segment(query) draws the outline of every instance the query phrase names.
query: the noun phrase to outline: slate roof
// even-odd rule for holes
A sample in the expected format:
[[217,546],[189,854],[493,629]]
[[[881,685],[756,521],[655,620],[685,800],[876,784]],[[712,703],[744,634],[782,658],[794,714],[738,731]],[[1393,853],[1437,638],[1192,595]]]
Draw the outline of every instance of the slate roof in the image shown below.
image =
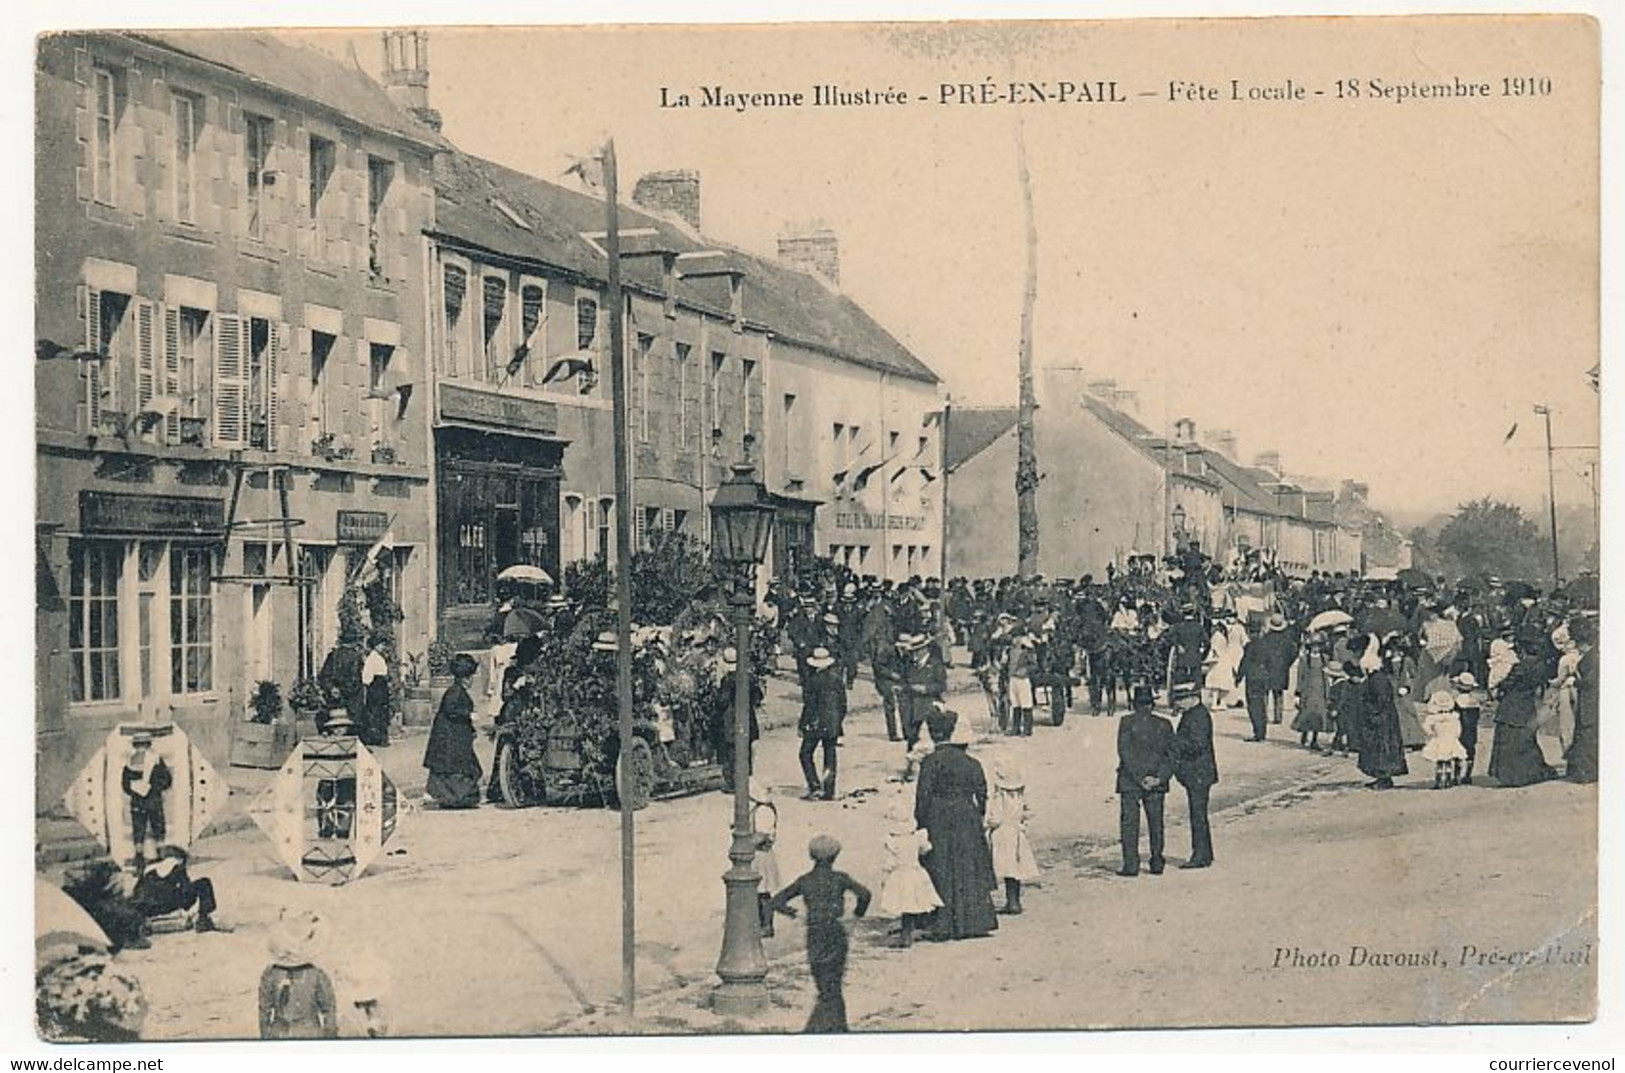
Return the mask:
[[950,411],[947,420],[947,437],[945,446],[946,468],[950,473],[983,451],[1016,426],[1018,415],[1017,407],[988,407],[984,408],[955,408]]
[[391,101],[383,88],[359,68],[313,48],[295,44],[266,33],[252,31],[148,30],[128,33],[127,37],[192,57],[288,95],[314,103],[370,129],[386,133],[430,149],[444,149],[450,145],[439,133],[420,123]]
[[[1158,468],[1167,467],[1171,460],[1169,451],[1164,448],[1168,438],[1155,434],[1131,416],[1094,398],[1086,396],[1079,400],[1085,408],[1111,430],[1129,442]],[[1181,468],[1175,472],[1185,480],[1211,485],[1220,484],[1213,478],[1186,472]],[[1206,458],[1213,453],[1204,448],[1199,448],[1192,452]]]
[[1289,516],[1287,512],[1278,506],[1274,495],[1260,486],[1252,471],[1232,461],[1216,451],[1205,450],[1204,455],[1210,469],[1233,495],[1228,505],[1253,513],[1275,516]]
[[[606,259],[581,234],[604,231],[604,206],[600,198],[455,150],[436,159],[437,233],[495,253],[549,265],[595,284],[605,281]],[[725,249],[745,270],[742,303],[746,323],[789,341],[856,364],[932,384],[940,378],[851,299],[816,277],[773,260],[700,238],[673,222],[624,205],[619,209],[621,230],[648,228],[659,232],[657,244],[681,253]],[[723,278],[681,280],[676,287],[679,303],[723,317],[731,315],[729,285]],[[623,259],[623,278],[628,286],[664,298],[665,284],[659,258]],[[531,225],[529,230],[516,226],[492,203],[496,199],[511,207]]]

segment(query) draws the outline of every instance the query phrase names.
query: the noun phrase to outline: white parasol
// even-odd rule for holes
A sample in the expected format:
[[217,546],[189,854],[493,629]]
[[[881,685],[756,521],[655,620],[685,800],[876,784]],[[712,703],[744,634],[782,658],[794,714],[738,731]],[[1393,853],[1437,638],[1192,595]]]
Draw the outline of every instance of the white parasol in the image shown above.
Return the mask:
[[505,568],[497,574],[497,579],[503,581],[542,584],[553,584],[553,579],[550,574],[540,567],[528,564],[516,564]]
[[1316,632],[1331,629],[1341,625],[1347,625],[1353,622],[1352,616],[1343,610],[1331,609],[1320,613],[1310,620],[1308,627],[1309,631]]

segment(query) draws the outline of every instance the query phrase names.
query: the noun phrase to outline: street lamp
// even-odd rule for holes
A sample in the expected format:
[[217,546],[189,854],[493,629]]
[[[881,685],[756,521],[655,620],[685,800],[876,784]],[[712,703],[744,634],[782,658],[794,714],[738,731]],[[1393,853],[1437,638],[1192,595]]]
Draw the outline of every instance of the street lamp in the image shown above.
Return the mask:
[[758,1015],[767,1009],[766,962],[762,947],[758,892],[760,877],[754,865],[756,847],[750,798],[750,639],[755,568],[764,561],[771,535],[774,510],[766,487],[756,480],[753,467],[746,463],[735,465],[731,476],[720,485],[711,503],[713,555],[732,573],[737,662],[735,674],[733,783],[734,797],[733,837],[729,855],[731,866],[724,876],[726,903],[723,945],[716,971],[721,980],[714,994],[713,1009],[721,1015],[739,1017]]

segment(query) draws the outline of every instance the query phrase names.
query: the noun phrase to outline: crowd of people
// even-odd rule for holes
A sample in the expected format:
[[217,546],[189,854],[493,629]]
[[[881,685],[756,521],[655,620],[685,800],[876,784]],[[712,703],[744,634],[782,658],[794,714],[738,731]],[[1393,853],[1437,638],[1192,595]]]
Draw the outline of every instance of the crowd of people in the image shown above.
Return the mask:
[[[779,659],[755,660],[757,672],[794,674],[800,693],[798,761],[808,802],[840,799],[840,750],[853,691],[866,671],[898,760],[883,830],[887,868],[875,894],[834,866],[840,845],[826,834],[812,840],[810,871],[781,887],[773,795],[754,777],[764,933],[799,900],[807,916],[807,956],[819,997],[808,1030],[844,1030],[845,907],[849,898],[860,917],[873,905],[896,924],[893,943],[979,938],[997,931],[1000,915],[1024,913],[1023,890],[1040,872],[1027,830],[1030,814],[1016,740],[1035,734],[1035,712],[1059,726],[1073,707],[1118,720],[1115,786],[1120,805],[1121,877],[1166,869],[1165,801],[1177,784],[1188,804],[1190,849],[1180,868],[1202,869],[1215,864],[1208,800],[1219,776],[1214,747],[1214,713],[1244,708],[1253,743],[1290,729],[1304,749],[1352,758],[1372,790],[1388,789],[1413,769],[1441,790],[1488,777],[1499,787],[1521,787],[1559,777],[1537,736],[1546,727],[1560,738],[1568,780],[1598,779],[1598,613],[1566,592],[1488,577],[1452,584],[1414,572],[1384,582],[1336,574],[1291,578],[1258,559],[1220,567],[1192,546],[1169,558],[1137,557],[1096,577],[880,581],[833,568],[770,588],[761,633]],[[694,730],[698,755],[733,775],[736,655],[726,620],[713,615],[638,634],[660,661],[695,664],[711,681],[707,711]],[[474,752],[477,660],[458,654],[425,750],[429,795],[442,808],[478,805],[484,773]],[[332,987],[285,950],[267,970],[261,996],[262,1031],[275,1037],[333,1033]],[[590,625],[568,598],[555,594],[535,618],[535,632],[504,650],[490,674],[505,710],[518,703],[550,650],[546,638]],[[388,722],[374,718],[377,662],[352,636],[324,669],[324,687],[365,714],[324,729],[384,743]],[[199,931],[213,927],[214,891],[169,852],[153,863],[165,882],[143,876],[150,896],[135,908],[142,917],[184,903],[197,909]],[[961,649],[980,688],[987,718],[947,706],[948,669]],[[124,781],[135,817],[160,780],[136,751]],[[591,672],[609,676],[616,638],[594,636]],[[754,753],[763,696],[758,673],[748,720]],[[1480,763],[1479,737],[1487,722],[1494,729],[1488,764]],[[501,796],[494,777],[482,795]]]

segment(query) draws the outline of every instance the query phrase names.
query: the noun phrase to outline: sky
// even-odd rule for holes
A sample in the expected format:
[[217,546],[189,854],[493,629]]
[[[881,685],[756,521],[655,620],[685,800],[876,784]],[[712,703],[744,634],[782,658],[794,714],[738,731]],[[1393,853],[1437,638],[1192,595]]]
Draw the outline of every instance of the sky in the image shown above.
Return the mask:
[[[1139,391],[1142,421],[1161,429],[1180,416],[1237,431],[1243,456],[1274,448],[1289,473],[1368,481],[1377,505],[1418,518],[1486,494],[1541,510],[1546,489],[1544,430],[1533,404],[1552,407],[1554,442],[1565,447],[1598,443],[1598,401],[1584,374],[1598,362],[1597,45],[1583,20],[1461,20],[1030,24],[1022,27],[854,26],[432,30],[430,100],[460,148],[548,178],[612,133],[626,190],[647,170],[684,166],[701,172],[703,227],[717,238],[768,253],[786,224],[821,220],[841,238],[841,286],[941,375],[957,406],[1014,402],[1024,250],[1015,150],[1018,118],[1029,154],[1039,249],[1035,355],[1039,365],[1079,366]],[[660,108],[661,88],[699,100],[700,86],[779,93],[830,83],[927,96],[900,107],[766,109]],[[939,105],[940,85],[1117,81],[1123,104]],[[1494,96],[1469,99],[1336,101],[1336,79],[1490,82]],[[1228,97],[1233,77],[1246,85],[1303,87],[1303,101],[1169,101],[1169,82],[1212,85]],[[1589,451],[1557,451],[1555,477],[1559,502],[1590,503]],[[382,57],[377,31],[302,37],[376,72]],[[1553,78],[1551,93],[1533,99],[1500,96],[1504,73]]]

